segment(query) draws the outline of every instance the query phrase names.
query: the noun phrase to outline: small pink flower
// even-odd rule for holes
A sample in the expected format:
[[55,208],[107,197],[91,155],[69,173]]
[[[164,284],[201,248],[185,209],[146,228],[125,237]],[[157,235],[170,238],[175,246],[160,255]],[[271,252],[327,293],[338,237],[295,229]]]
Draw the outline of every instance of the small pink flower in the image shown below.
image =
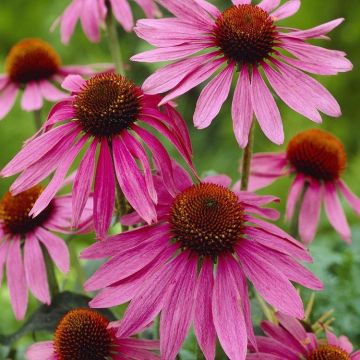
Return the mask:
[[[83,30],[90,41],[97,42],[100,40],[100,28],[105,22],[105,20],[108,10],[107,6],[110,6],[113,13],[116,19],[127,32],[131,31],[134,24],[132,11],[128,0],[72,0],[70,4],[65,10],[59,19],[55,21],[55,25],[60,22],[61,40],[64,44],[68,44],[78,21],[80,19]],[[154,0],[134,0],[142,9],[145,13],[147,17],[152,18],[160,13]]]
[[347,158],[343,145],[336,137],[329,133],[318,129],[313,129],[302,132],[296,136],[289,142],[286,153],[269,153],[257,154],[253,157],[250,184],[250,189],[254,191],[270,184],[278,178],[294,174],[295,178],[288,194],[286,216],[289,221],[294,215],[296,205],[303,196],[299,217],[299,233],[301,238],[305,243],[309,243],[314,239],[319,221],[320,211],[323,202],[326,214],[332,226],[346,242],[351,242],[351,231],[347,221],[337,193],[340,192],[355,212],[360,216],[360,200],[347,186],[341,178],[342,173],[346,167]]
[[337,337],[329,331],[326,332],[327,339],[318,339],[314,333],[308,333],[299,321],[282,313],[276,313],[280,324],[276,325],[268,321],[264,321],[261,326],[267,337],[258,336],[256,337],[258,348],[257,352],[247,356],[247,360],[305,360],[360,360],[360,351],[353,352],[353,348],[348,338],[344,336]]
[[[207,360],[214,360],[216,335],[230,359],[245,359],[248,339],[255,347],[246,277],[266,301],[287,314],[300,318],[304,316],[302,300],[290,280],[313,289],[321,289],[322,285],[312,273],[300,265],[296,259],[311,261],[311,257],[302,245],[279,228],[257,217],[276,219],[279,212],[262,206],[277,200],[271,196],[262,196],[228,189],[232,180],[223,175],[208,177],[198,184],[194,184],[185,172],[177,166],[175,170],[179,192],[175,195],[170,195],[156,178],[156,183],[161,189],[157,209],[158,222],[154,225],[138,227],[134,230],[113,236],[85,250],[81,257],[93,259],[107,257],[111,258],[84,284],[87,291],[103,289],[89,304],[93,307],[111,307],[131,301],[122,320],[112,325],[117,328],[117,336],[128,336],[149,323],[161,312],[160,329],[160,346],[162,359],[173,360],[180,349],[192,323],[200,346]],[[125,223],[132,224],[141,221],[136,213],[125,217]]]
[[213,5],[204,0],[158,0],[161,4],[174,14],[176,18],[138,21],[135,30],[138,36],[158,48],[134,56],[131,60],[147,62],[177,61],[158,70],[145,81],[143,88],[146,94],[155,94],[171,91],[162,99],[162,104],[181,95],[208,79],[217,72],[215,77],[204,87],[198,99],[194,115],[194,123],[197,128],[202,129],[208,127],[219,112],[228,97],[236,68],[239,74],[232,102],[232,117],[235,136],[240,146],[245,148],[254,113],[266,136],[274,143],[282,144],[284,140],[283,127],[279,110],[264,78],[268,81],[275,93],[292,109],[315,122],[321,123],[320,112],[336,117],[340,116],[341,110],[335,99],[319,82],[308,76],[305,72],[324,75],[332,75],[351,70],[353,65],[345,58],[344,52],[325,49],[308,43],[307,40],[327,38],[326,34],[342,23],[343,19],[338,19],[307,30],[290,29],[279,26],[275,23],[296,13],[300,5],[300,0],[289,0],[279,7],[280,0],[262,0],[259,5],[252,5],[250,0],[232,0],[233,5],[222,13]]
[[57,326],[54,336],[54,340],[41,342],[34,344],[26,351],[26,360],[59,360],[98,359],[121,360],[125,359],[130,360],[158,360],[161,358],[152,351],[159,349],[158,341],[147,340],[128,337],[115,338],[115,331],[108,328],[109,320],[104,316],[93,310],[83,308],[79,308],[69,312],[62,318]]
[[0,119],[4,118],[11,109],[14,104],[19,89],[23,89],[24,93],[22,97],[21,104],[22,110],[29,111],[37,110],[42,108],[44,99],[53,102],[64,98],[68,95],[53,85],[58,84],[62,82],[65,77],[70,74],[88,74],[92,72],[90,68],[85,66],[62,66],[60,57],[52,47],[47,43],[39,39],[24,39],[12,47],[7,57],[5,65],[6,69],[6,74],[0,76]]
[[[66,243],[52,232],[67,233],[71,223],[71,197],[67,195],[54,197],[46,208],[35,217],[29,216],[29,211],[42,192],[44,187],[37,185],[15,196],[7,192],[0,202],[0,285],[5,265],[6,270],[11,303],[15,315],[18,320],[22,320],[26,312],[28,299],[28,288],[35,297],[43,303],[50,304],[50,298],[46,268],[43,255],[42,247],[46,249],[56,266],[64,273],[69,272],[69,254]],[[82,221],[81,230],[87,229],[91,216],[91,205],[87,204]]]
[[[56,104],[51,111],[44,128],[49,130],[54,124],[65,123],[52,129],[29,142],[25,146],[1,172],[2,176],[10,176],[20,172],[22,173],[11,187],[11,191],[16,194],[26,189],[45,178],[55,171],[53,178],[36,202],[30,214],[37,215],[47,206],[57,191],[73,162],[83,148],[87,149],[81,161],[74,181],[73,194],[73,225],[77,225],[83,209],[91,190],[95,165],[97,157],[94,185],[94,225],[99,238],[104,237],[111,223],[115,202],[116,181],[133,208],[149,223],[156,221],[156,213],[154,205],[157,201],[157,194],[154,187],[151,163],[143,144],[152,152],[154,165],[162,174],[165,188],[174,194],[176,190],[171,161],[166,149],[152,133],[138,125],[142,123],[155,129],[172,143],[191,167],[191,145],[185,122],[172,106],[166,104],[162,113],[158,108],[159,97],[146,95],[131,81],[122,76],[111,73],[102,73],[94,76],[86,81],[79,76],[68,76],[62,87],[72,92],[71,96]],[[96,148],[100,148],[98,156]],[[142,168],[138,168],[137,160]]]

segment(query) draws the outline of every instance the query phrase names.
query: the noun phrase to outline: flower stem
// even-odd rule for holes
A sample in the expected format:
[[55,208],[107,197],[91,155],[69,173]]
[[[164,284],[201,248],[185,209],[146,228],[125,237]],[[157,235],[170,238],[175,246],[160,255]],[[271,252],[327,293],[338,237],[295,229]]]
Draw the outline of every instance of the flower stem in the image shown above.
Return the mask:
[[196,343],[196,360],[205,360],[205,357],[197,341]]
[[242,168],[241,175],[242,173],[241,182],[241,188],[240,186],[241,191],[246,191],[248,188],[250,173],[251,161],[253,152],[254,136],[254,127],[255,122],[253,120],[249,133],[248,143],[244,150],[243,154],[242,163]]
[[41,111],[39,108],[38,110],[34,110],[33,112],[34,116],[34,122],[36,130],[39,130],[42,126],[41,115]]
[[51,298],[52,300],[59,292],[59,286],[57,281],[55,272],[54,265],[46,249],[43,246],[43,251],[46,268],[47,272],[49,287]]
[[124,66],[122,59],[120,46],[118,37],[117,33],[116,24],[113,14],[110,8],[106,17],[106,27],[109,45],[110,50],[115,66],[116,72],[121,75],[125,75],[125,71]]

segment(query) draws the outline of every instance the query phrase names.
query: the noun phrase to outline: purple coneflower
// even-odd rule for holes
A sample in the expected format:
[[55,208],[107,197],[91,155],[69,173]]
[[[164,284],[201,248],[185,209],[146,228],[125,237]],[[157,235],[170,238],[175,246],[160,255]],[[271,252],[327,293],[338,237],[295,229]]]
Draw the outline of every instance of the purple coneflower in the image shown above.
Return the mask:
[[282,313],[276,313],[280,324],[276,325],[268,321],[264,321],[261,326],[267,337],[256,337],[258,348],[258,352],[247,356],[247,360],[360,360],[360,351],[353,352],[353,348],[348,338],[344,336],[337,337],[330,331],[326,331],[327,339],[318,339],[316,335],[307,331],[299,321]]
[[160,360],[159,356],[153,351],[159,349],[158,341],[140,339],[129,337],[115,337],[115,331],[108,328],[109,320],[101,314],[93,310],[83,308],[79,308],[70,311],[61,319],[56,328],[53,341],[46,341],[37,343],[33,345],[27,350],[26,355],[27,360],[106,360],[104,359],[113,360]]
[[[207,177],[200,183],[194,184],[182,169],[175,169],[179,192],[173,196],[164,190],[159,192],[159,200],[156,208],[158,223],[149,226],[145,225],[128,232],[113,236],[85,250],[82,256],[88,259],[111,257],[84,285],[87,290],[103,289],[91,303],[91,307],[110,307],[131,301],[122,321],[114,324],[117,329],[117,336],[128,336],[149,323],[161,312],[160,327],[160,346],[162,359],[173,360],[178,353],[192,323],[200,346],[207,360],[214,359],[216,335],[230,360],[245,359],[248,340],[255,345],[246,277],[266,301],[287,314],[300,318],[304,316],[302,300],[290,280],[312,289],[321,289],[322,285],[313,274],[299,264],[296,259],[307,261],[312,260],[303,245],[274,225],[260,219],[258,215],[267,219],[275,219],[279,216],[276,210],[262,207],[276,200],[273,196],[259,196],[252,193],[229,190],[231,180],[226,176]],[[138,215],[132,214],[125,219],[127,223],[138,222]],[[162,188],[161,182],[155,181]]]
[[312,129],[299,133],[289,143],[285,153],[269,153],[255,154],[252,161],[250,184],[250,189],[254,191],[270,184],[278,178],[294,174],[295,178],[292,184],[288,195],[286,216],[289,221],[294,215],[296,204],[302,199],[299,215],[299,234],[304,242],[309,243],[314,239],[319,221],[321,206],[323,202],[326,214],[331,224],[345,241],[351,242],[351,232],[338,196],[338,191],[358,215],[360,215],[360,200],[348,187],[340,177],[346,168],[347,158],[345,150],[341,142],[333,134],[317,129]]
[[[69,272],[69,252],[65,242],[52,232],[68,233],[71,225],[71,197],[67,195],[54,197],[49,204],[35,218],[29,215],[30,210],[44,189],[41,185],[37,185],[15,196],[7,192],[0,201],[0,285],[4,269],[6,266],[7,281],[12,307],[17,320],[22,320],[26,312],[28,299],[28,288],[35,297],[43,303],[50,304],[50,298],[47,275],[42,246],[46,250],[57,267],[64,273]],[[85,209],[81,227],[86,227],[90,220],[92,210],[89,202]]]
[[155,20],[146,19],[138,21],[135,30],[138,36],[144,39],[157,48],[135,56],[131,60],[147,62],[169,61],[178,60],[157,71],[146,80],[143,87],[145,93],[154,94],[170,91],[163,99],[162,104],[188,91],[217,73],[201,92],[194,114],[194,123],[197,128],[206,128],[215,118],[229,94],[233,78],[238,78],[232,102],[232,116],[235,135],[240,146],[246,147],[254,113],[263,132],[273,143],[280,144],[284,141],[283,126],[278,108],[265,80],[267,80],[274,91],[289,107],[315,122],[321,122],[320,112],[336,117],[341,115],[340,107],[332,95],[317,81],[304,72],[325,75],[332,75],[351,70],[353,65],[345,58],[345,52],[330,50],[308,43],[307,40],[327,38],[326,34],[342,23],[343,19],[337,19],[308,30],[289,29],[279,26],[275,23],[296,13],[300,5],[300,0],[289,0],[279,7],[280,0],[262,0],[259,5],[252,5],[250,0],[232,0],[233,5],[221,12],[213,5],[204,0],[158,0],[161,4],[174,14],[176,18],[170,18]]
[[29,111],[37,110],[42,108],[44,99],[52,102],[57,101],[68,95],[61,91],[53,84],[60,84],[67,75],[72,74],[88,74],[92,72],[90,68],[86,66],[62,66],[60,57],[56,52],[51,45],[39,39],[32,38],[22,40],[12,47],[6,59],[5,64],[6,74],[0,75],[0,119],[4,118],[11,109],[15,101],[19,88],[24,90],[21,102],[22,110]]
[[[100,28],[105,23],[105,19],[110,7],[116,19],[127,32],[131,31],[134,23],[132,11],[128,0],[72,0],[55,24],[60,23],[61,39],[63,43],[68,44],[78,21],[80,19],[83,30],[90,41],[97,42],[100,40]],[[154,0],[134,0],[142,9],[147,17],[152,18],[160,12]]]
[[49,130],[54,124],[62,123],[27,143],[22,149],[1,172],[2,176],[10,176],[22,172],[10,189],[15,195],[39,182],[55,171],[51,181],[37,200],[30,214],[37,215],[49,204],[62,182],[74,160],[82,149],[87,148],[78,168],[73,187],[73,225],[77,225],[83,208],[90,193],[95,166],[94,193],[94,225],[99,238],[104,237],[111,223],[115,201],[115,189],[118,184],[129,203],[149,224],[157,219],[154,205],[157,201],[157,195],[153,183],[152,168],[144,143],[152,153],[154,165],[161,172],[165,186],[173,195],[176,191],[173,175],[171,160],[165,148],[153,134],[139,125],[148,125],[172,142],[191,167],[191,145],[185,122],[172,106],[166,104],[162,113],[158,108],[159,97],[144,94],[141,89],[125,77],[111,73],[103,73],[94,76],[87,81],[79,76],[69,76],[63,83],[64,88],[71,91],[72,95],[54,106],[44,127]]

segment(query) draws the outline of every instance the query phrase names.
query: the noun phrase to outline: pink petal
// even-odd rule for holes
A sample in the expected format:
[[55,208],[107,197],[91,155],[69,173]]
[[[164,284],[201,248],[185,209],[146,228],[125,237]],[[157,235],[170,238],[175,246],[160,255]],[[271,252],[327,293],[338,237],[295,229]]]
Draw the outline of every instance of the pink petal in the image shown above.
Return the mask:
[[302,39],[306,39],[317,38],[324,35],[328,33],[341,24],[344,20],[344,18],[340,18],[333,20],[315,27],[311,28],[312,29],[294,31],[289,34],[289,35]]
[[280,5],[280,0],[262,0],[260,4],[258,6],[260,7],[267,12],[270,12],[274,9]]
[[289,193],[287,198],[286,213],[286,218],[288,221],[292,219],[295,209],[297,203],[301,195],[304,188],[305,180],[305,178],[303,174],[299,173],[300,174],[297,174],[290,188]]
[[281,6],[272,13],[271,16],[277,21],[291,16],[295,14],[299,9],[301,4],[300,0],[289,0]]
[[195,334],[201,349],[207,360],[214,360],[215,358],[216,333],[213,320],[212,309],[212,297],[214,281],[213,276],[213,267],[212,260],[205,258],[199,275],[196,294],[196,299],[194,315],[194,326]]
[[324,196],[324,204],[326,213],[329,220],[331,224],[334,228],[340,235],[344,241],[351,244],[351,232],[342,207],[336,192],[336,188],[334,184],[330,182],[325,183]]
[[300,209],[299,218],[299,233],[301,238],[305,243],[309,243],[314,239],[319,221],[320,215],[321,206],[322,198],[322,188],[318,182],[315,180],[311,181],[304,195],[303,201]]
[[253,116],[253,109],[251,101],[251,89],[249,76],[248,71],[246,66],[243,66],[239,75],[238,81],[236,86],[232,103],[232,112],[233,126],[235,135],[240,147],[245,148],[248,142],[248,137],[252,122]]
[[128,0],[110,0],[111,8],[113,12],[115,17],[123,27],[126,31],[131,31],[131,30],[133,26],[133,17],[131,9],[127,1]]
[[97,140],[94,139],[80,163],[78,170],[77,170],[74,182],[72,194],[72,207],[73,211],[72,222],[72,227],[77,228],[83,211],[90,194],[95,162],[96,150],[98,144]]
[[0,230],[1,233],[0,238],[0,289],[1,287],[3,275],[4,266],[6,262],[8,250],[8,248],[10,244],[10,242],[5,240],[3,242],[3,238],[4,234],[3,235],[2,230]]
[[38,83],[42,95],[46,100],[51,101],[57,101],[65,98],[69,96],[68,95],[58,89],[50,82],[46,80],[43,80]]
[[300,322],[292,317],[286,315],[282,313],[277,313],[276,315],[282,326],[292,335],[300,342],[304,342],[304,344],[307,338],[307,334],[304,328]]
[[197,257],[192,256],[185,260],[186,265],[182,272],[177,272],[177,283],[172,292],[168,294],[168,296],[161,314],[160,327],[160,331],[161,335],[160,340],[160,348],[162,357],[166,359],[174,359],[179,351],[191,325],[193,313],[196,283]]
[[25,316],[28,300],[28,293],[24,268],[23,262],[21,254],[20,243],[20,239],[21,238],[17,237],[12,239],[9,246],[6,267],[7,265],[7,279],[10,296],[11,303],[15,316],[17,320],[22,320]]
[[13,83],[9,83],[2,91],[1,89],[0,98],[0,120],[4,118],[13,106],[16,99],[16,97],[18,90],[18,85],[17,85]]
[[38,227],[35,234],[38,239],[43,243],[51,258],[59,269],[64,273],[68,273],[70,269],[70,257],[68,248],[64,240],[56,236],[49,231],[46,230],[41,227]]
[[74,118],[76,117],[76,113],[74,107],[73,108],[71,97],[70,99],[66,99],[55,104],[50,111],[47,119],[44,125],[46,130],[50,129],[53,125],[59,122],[61,122],[65,120]]
[[195,0],[200,6],[208,12],[215,18],[216,18],[222,14],[218,8],[207,1],[205,0]]
[[24,245],[24,265],[26,278],[28,286],[35,297],[39,299],[40,301],[49,305],[50,303],[50,298],[46,268],[42,251],[39,244],[37,240],[33,234],[27,234]]
[[229,94],[233,73],[235,67],[235,63],[231,63],[213,79],[212,79],[202,91],[199,97],[197,102],[193,120],[196,127],[200,129],[206,128],[218,114],[223,104],[227,98]]
[[34,81],[33,81],[26,84],[24,93],[21,100],[21,107],[26,111],[31,111],[40,109],[43,105],[43,99],[38,83]]
[[83,29],[87,37],[93,42],[98,42],[100,39],[100,29],[99,31],[101,21],[100,14],[99,6],[97,1],[89,0],[84,0],[82,3],[82,10],[80,14],[80,18]]
[[69,41],[74,31],[77,22],[80,17],[81,12],[83,9],[83,3],[79,1],[72,1],[72,2],[66,9],[61,18],[60,33],[61,31],[61,40],[64,44],[68,44]]
[[284,142],[284,136],[283,127],[280,114],[277,106],[273,97],[256,67],[255,69],[254,67],[253,74],[251,90],[251,99],[255,114],[258,121],[262,130],[267,137],[274,143],[279,145]]
[[114,209],[115,201],[115,179],[113,162],[109,147],[106,139],[102,139],[96,172],[94,188],[94,223],[97,236],[101,239],[105,237],[110,226]]
[[213,295],[212,308],[215,328],[222,347],[227,355],[234,360],[244,360],[247,352],[247,334],[243,311],[241,307],[241,298],[236,286],[231,272],[225,258],[221,256],[218,261],[217,276],[216,275],[213,291]]
[[64,89],[69,91],[73,93],[77,93],[80,92],[83,87],[86,83],[86,81],[79,75],[68,75],[64,80],[61,85]]
[[264,259],[254,252],[252,247],[248,240],[242,240],[236,248],[236,251],[240,259],[243,268],[246,275],[254,285],[256,289],[265,300],[280,311],[284,312],[286,314],[299,318],[303,318],[304,312],[302,301],[296,290],[285,276],[276,267],[277,263],[271,263]]
[[343,180],[339,180],[337,184],[338,187],[345,199],[355,212],[360,216],[360,198],[355,195],[348,187]]
[[26,352],[26,356],[27,360],[52,360],[55,355],[54,350],[54,342],[52,341],[42,341],[44,342],[39,342],[32,345],[28,348]]

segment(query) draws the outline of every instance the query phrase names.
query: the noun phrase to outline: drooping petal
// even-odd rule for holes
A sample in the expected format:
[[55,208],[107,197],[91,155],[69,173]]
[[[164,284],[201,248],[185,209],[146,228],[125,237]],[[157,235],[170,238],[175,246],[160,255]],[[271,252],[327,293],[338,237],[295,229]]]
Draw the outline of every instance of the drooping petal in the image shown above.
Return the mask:
[[129,4],[127,0],[110,0],[111,8],[113,12],[115,17],[125,30],[129,32],[132,28],[133,26],[133,17],[131,9]]
[[40,109],[43,105],[43,99],[38,83],[34,81],[33,81],[26,84],[24,93],[23,94],[21,101],[21,107],[26,111],[31,111]]
[[345,183],[343,180],[339,180],[339,182],[337,184],[338,187],[345,199],[355,212],[360,216],[360,198],[355,195],[349,188]]
[[277,21],[291,16],[295,14],[299,9],[301,4],[300,0],[289,0],[281,6],[272,13],[271,16]]
[[17,85],[13,83],[9,83],[2,91],[1,89],[0,102],[0,120],[4,118],[8,113],[14,104],[15,100],[16,100],[16,96],[18,92],[18,85]]
[[69,96],[57,88],[50,82],[47,80],[43,80],[38,83],[43,98],[44,98],[49,101],[58,101],[62,99],[64,99]]
[[292,219],[295,209],[297,203],[299,199],[304,188],[305,180],[305,178],[303,174],[299,173],[300,174],[297,174],[290,188],[289,193],[287,198],[286,211],[286,218],[288,221]]
[[70,5],[66,8],[61,18],[60,33],[61,31],[61,40],[64,44],[68,44],[69,41],[74,31],[77,22],[80,16],[81,12],[83,8],[82,6],[82,2],[78,1],[72,1]]
[[80,13],[80,20],[84,31],[87,37],[93,42],[98,42],[100,39],[100,24],[101,20],[100,16],[99,5],[97,1],[89,0],[83,0],[82,5],[82,10]]

